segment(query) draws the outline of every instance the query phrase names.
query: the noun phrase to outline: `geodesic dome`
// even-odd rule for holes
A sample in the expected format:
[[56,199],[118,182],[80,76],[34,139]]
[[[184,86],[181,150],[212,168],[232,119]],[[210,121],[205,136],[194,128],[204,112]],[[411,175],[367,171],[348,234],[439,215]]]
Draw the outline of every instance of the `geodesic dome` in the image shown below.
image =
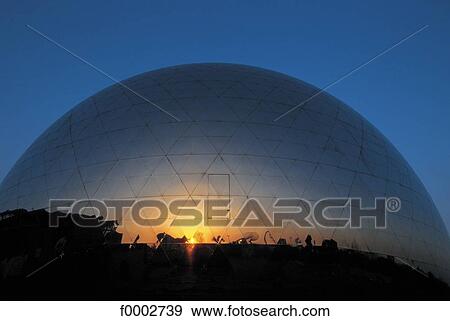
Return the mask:
[[[398,197],[402,204],[400,211],[389,214],[387,228],[376,230],[372,224],[364,223],[361,229],[316,227],[306,230],[289,223],[281,229],[269,229],[274,239],[283,238],[287,241],[310,234],[316,241],[333,238],[340,246],[394,256],[407,263],[443,277],[449,273],[449,246],[448,233],[430,196],[414,172],[392,144],[362,116],[332,96],[322,93],[280,119],[276,118],[316,93],[318,89],[297,79],[265,69],[233,64],[192,64],[165,68],[141,74],[124,81],[126,87],[115,84],[81,102],[49,127],[27,150],[17,162],[0,186],[0,211],[18,208],[47,208],[49,199],[129,199],[155,198],[169,201],[173,199],[216,196],[231,199],[230,216],[236,216],[239,208],[249,198],[256,198],[269,213],[275,198],[299,197],[313,202],[324,197],[360,197],[371,206],[375,197]],[[125,241],[131,241],[139,233],[143,242],[155,242],[157,232],[165,231],[177,237],[196,235],[206,241],[219,234],[232,239],[248,233],[255,233],[255,229],[206,227],[199,226],[187,228],[171,227],[169,223],[156,228],[140,228],[130,223],[122,227]],[[329,209],[329,217],[347,217],[349,210]],[[264,231],[260,230],[256,242],[262,242]]]

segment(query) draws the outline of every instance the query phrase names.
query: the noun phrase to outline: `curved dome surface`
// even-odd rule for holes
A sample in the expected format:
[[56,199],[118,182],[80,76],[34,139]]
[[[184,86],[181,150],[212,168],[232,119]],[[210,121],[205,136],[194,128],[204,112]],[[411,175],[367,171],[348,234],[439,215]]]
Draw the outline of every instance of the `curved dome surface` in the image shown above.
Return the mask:
[[[149,72],[127,79],[123,83],[138,94],[116,84],[90,97],[69,111],[44,132],[27,150],[0,185],[0,211],[18,208],[48,208],[48,199],[120,199],[161,198],[167,201],[182,197],[202,197],[211,195],[211,190],[223,197],[227,195],[232,199],[229,215],[236,216],[239,208],[249,198],[257,198],[265,208],[270,208],[275,198],[299,197],[313,202],[324,197],[362,197],[370,207],[375,197],[399,197],[403,205],[398,212],[389,214],[387,229],[375,229],[371,224],[364,224],[362,229],[338,228],[333,229],[317,228],[303,230],[292,223],[271,232],[274,238],[284,237],[289,240],[311,234],[316,241],[332,238],[341,246],[394,256],[412,265],[446,278],[449,267],[449,243],[448,234],[441,218],[429,195],[412,169],[388,140],[364,118],[342,102],[324,92],[279,120],[274,119],[316,93],[318,89],[292,77],[264,69],[234,64],[192,64],[171,67]],[[183,229],[161,225],[160,229],[178,237],[195,235],[208,241],[216,234],[247,233],[245,229],[223,231],[199,227]],[[142,241],[153,242],[158,230],[148,229],[139,232]],[[139,228],[125,225],[123,229],[125,241],[134,239]],[[336,209],[327,215],[344,218],[349,211]],[[157,108],[155,104],[175,116],[177,120]]]

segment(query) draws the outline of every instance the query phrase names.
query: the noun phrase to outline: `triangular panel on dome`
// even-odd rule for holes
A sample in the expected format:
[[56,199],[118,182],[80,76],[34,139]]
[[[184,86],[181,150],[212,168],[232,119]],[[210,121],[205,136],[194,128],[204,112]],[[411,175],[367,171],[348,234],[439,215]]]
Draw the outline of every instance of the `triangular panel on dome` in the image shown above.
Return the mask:
[[86,192],[84,185],[79,174],[78,170],[72,170],[70,177],[66,176],[66,180],[63,185],[56,193],[56,198],[61,199],[85,199],[89,197]]
[[230,154],[258,155],[264,156],[268,154],[265,149],[260,140],[256,138],[254,134],[245,126],[241,126],[234,134],[232,138],[228,142],[223,150],[223,153]]
[[198,186],[202,181],[202,178],[206,175],[204,174],[181,174],[179,176],[189,195],[192,195]]
[[73,142],[73,146],[76,160],[78,166],[86,166],[110,161],[116,158],[114,151],[111,147],[108,136],[104,134],[96,136],[86,139],[82,140]]
[[222,153],[226,145],[230,139],[232,137],[207,137],[208,140],[214,148],[217,153]]
[[111,175],[118,176],[132,177],[137,176],[147,176],[152,174],[165,157],[159,156],[154,157],[142,157],[131,159],[126,159],[118,160],[114,167],[111,171]]
[[233,178],[237,181],[240,187],[245,194],[246,195],[250,195],[250,192],[256,183],[259,178],[260,177],[256,175],[240,174],[233,174]]
[[182,174],[194,174],[205,173],[212,164],[217,157],[214,153],[210,155],[176,155],[168,156],[169,159],[177,173]]
[[202,136],[203,137],[180,137],[169,150],[168,154],[171,155],[197,154],[215,154],[216,152],[215,148],[212,146],[206,137]]
[[224,161],[224,156],[217,156],[207,170],[207,173],[210,174],[226,174],[230,172],[232,170],[231,169]]

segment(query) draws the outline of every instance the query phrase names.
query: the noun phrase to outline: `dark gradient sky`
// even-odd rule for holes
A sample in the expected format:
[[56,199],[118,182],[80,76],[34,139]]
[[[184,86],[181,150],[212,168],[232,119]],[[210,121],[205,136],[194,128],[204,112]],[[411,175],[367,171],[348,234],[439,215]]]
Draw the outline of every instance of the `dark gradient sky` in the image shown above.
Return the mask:
[[235,62],[263,67],[286,73],[318,86],[323,87],[426,24],[430,27],[333,87],[328,91],[354,108],[368,119],[386,135],[407,159],[425,184],[450,228],[450,3],[446,1],[426,1],[332,1],[201,1],[135,1],[75,2],[68,4],[58,1],[1,1],[0,22],[0,89],[0,180],[4,177],[16,160],[33,140],[55,120],[74,105],[112,83],[109,79],[99,74],[26,28],[26,23],[40,30],[90,62],[120,80],[138,73],[170,65],[197,62]]

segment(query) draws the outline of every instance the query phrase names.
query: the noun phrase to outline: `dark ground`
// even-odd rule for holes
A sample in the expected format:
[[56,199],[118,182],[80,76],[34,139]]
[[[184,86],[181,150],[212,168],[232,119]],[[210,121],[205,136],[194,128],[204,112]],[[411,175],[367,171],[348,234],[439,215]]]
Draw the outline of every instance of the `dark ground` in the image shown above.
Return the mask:
[[4,299],[92,299],[215,300],[243,299],[336,300],[346,299],[361,300],[407,300],[450,299],[450,292],[447,286],[434,278],[425,276],[406,266],[399,265],[386,258],[374,258],[356,252],[342,251],[327,253],[317,248],[313,252],[303,253],[297,249],[287,246],[241,245],[187,245],[169,245],[156,250],[141,245],[131,249],[126,245],[96,249],[82,255],[77,254],[67,255],[31,277],[8,280],[1,285],[0,296]]
[[[0,299],[11,300],[115,300],[148,300],[257,300],[261,299],[286,300],[450,300],[450,290],[448,286],[431,275],[425,275],[407,266],[396,263],[392,257],[384,257],[351,250],[342,250],[317,246],[309,249],[280,245],[240,244],[162,244],[157,248],[141,244],[112,244],[105,238],[102,230],[89,229],[88,234],[67,222],[55,231],[47,227],[48,213],[40,211],[32,215],[23,211],[9,219],[0,221],[0,261],[2,265],[0,280]],[[26,276],[62,253],[64,255],[32,275]]]

